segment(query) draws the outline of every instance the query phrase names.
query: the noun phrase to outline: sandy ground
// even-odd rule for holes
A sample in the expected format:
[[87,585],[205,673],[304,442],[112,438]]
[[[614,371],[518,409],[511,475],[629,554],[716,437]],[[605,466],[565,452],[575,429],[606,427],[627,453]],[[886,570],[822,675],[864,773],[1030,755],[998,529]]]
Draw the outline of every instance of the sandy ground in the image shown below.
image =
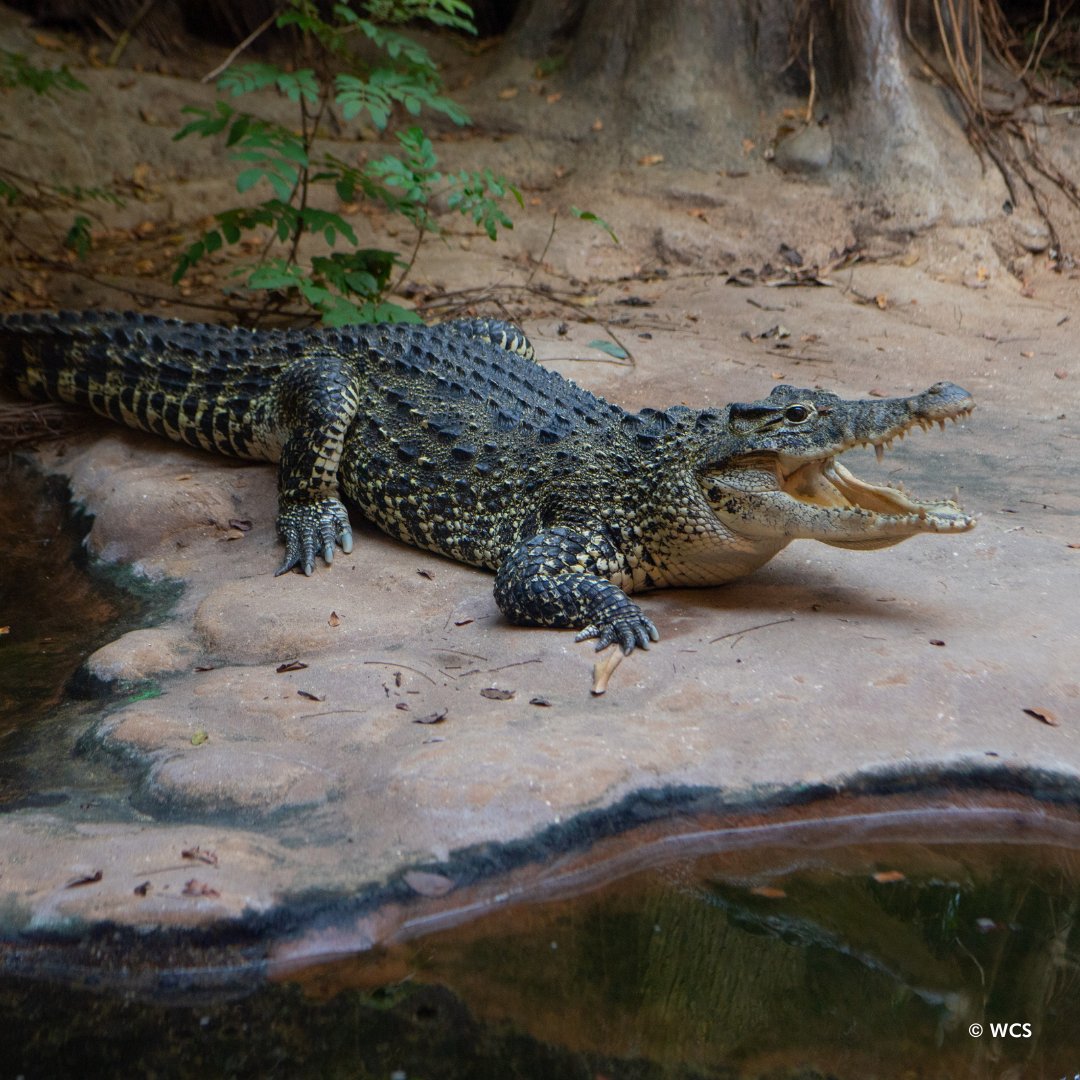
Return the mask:
[[[590,694],[593,649],[565,632],[512,628],[496,611],[490,575],[407,548],[361,525],[354,552],[311,577],[271,578],[278,559],[273,468],[235,464],[100,424],[40,453],[43,465],[69,476],[74,497],[96,515],[89,542],[96,555],[187,583],[167,623],[128,634],[87,661],[101,679],[156,679],[160,697],[107,700],[89,730],[71,734],[128,772],[134,821],[104,822],[75,807],[6,813],[0,821],[0,917],[5,935],[108,921],[124,926],[193,926],[361,895],[416,866],[437,869],[463,850],[496,867],[502,847],[571,829],[582,811],[634,816],[642,805],[676,807],[687,790],[726,806],[749,806],[778,793],[821,795],[903,779],[979,776],[990,786],[1074,794],[1080,773],[1080,468],[1080,369],[1072,343],[1080,311],[1075,275],[1057,273],[1019,225],[946,221],[918,234],[867,232],[860,200],[822,185],[762,170],[743,177],[642,167],[589,176],[563,165],[566,146],[484,134],[469,143],[445,142],[449,161],[488,149],[500,167],[520,166],[527,203],[512,234],[496,246],[457,222],[423,249],[410,278],[414,295],[431,298],[463,289],[462,303],[521,320],[546,364],[627,408],[760,399],[779,380],[852,396],[906,394],[945,378],[969,388],[979,406],[967,423],[909,439],[883,462],[851,454],[857,472],[902,481],[921,494],[953,494],[982,517],[970,535],[920,538],[878,553],[850,553],[800,541],[751,578],[721,589],[657,592],[642,601],[662,640],[619,666],[604,697]],[[105,152],[80,137],[82,119],[45,101],[28,111],[20,138],[38,146],[45,129],[54,165],[107,158],[115,174],[132,178],[132,200],[113,213],[93,270],[114,284],[168,296],[159,274],[179,228],[232,183],[205,146],[184,157],[168,140],[190,82],[157,74],[124,89],[125,72],[90,72],[94,105],[117,135]],[[123,291],[25,261],[3,271],[8,303],[131,306]],[[823,269],[819,284],[780,288],[783,243]],[[150,308],[192,316],[230,269],[219,259],[194,295]],[[593,208],[614,226],[622,244],[568,216],[569,205]],[[384,218],[358,216],[373,239],[408,244]],[[616,363],[589,343],[616,340],[631,358]],[[834,256],[853,246],[864,254],[834,266]]]

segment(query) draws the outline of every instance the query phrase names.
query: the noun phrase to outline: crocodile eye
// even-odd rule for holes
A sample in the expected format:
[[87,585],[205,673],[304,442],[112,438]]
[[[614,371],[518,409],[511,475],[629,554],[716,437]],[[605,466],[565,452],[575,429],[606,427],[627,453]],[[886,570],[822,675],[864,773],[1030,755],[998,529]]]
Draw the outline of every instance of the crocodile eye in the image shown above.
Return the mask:
[[806,405],[796,404],[788,407],[784,412],[784,417],[788,422],[797,424],[805,421],[811,417],[811,411]]

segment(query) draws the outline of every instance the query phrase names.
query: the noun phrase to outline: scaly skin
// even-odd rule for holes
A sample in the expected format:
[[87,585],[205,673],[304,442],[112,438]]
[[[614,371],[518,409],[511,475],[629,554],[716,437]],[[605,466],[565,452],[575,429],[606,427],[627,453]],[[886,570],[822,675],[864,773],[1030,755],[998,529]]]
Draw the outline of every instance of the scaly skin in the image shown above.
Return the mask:
[[884,446],[910,429],[968,415],[974,402],[961,388],[942,382],[913,397],[852,402],[820,391],[778,385],[763,401],[698,411],[681,406],[630,414],[534,363],[532,347],[518,327],[479,319],[433,326],[383,325],[320,331],[245,331],[128,314],[90,313],[10,315],[0,320],[0,384],[31,398],[79,403],[122,423],[218,453],[280,462],[278,527],[287,549],[279,574],[296,567],[311,575],[319,555],[329,564],[337,547],[351,552],[353,540],[345,501],[393,537],[494,572],[498,607],[515,623],[574,628],[601,648],[615,641],[627,652],[658,639],[657,629],[628,594],[663,586],[720,584],[755,570],[794,539],[816,539],[839,547],[881,548],[922,532],[958,533],[975,523],[952,501],[920,502],[904,492],[860,482],[834,459],[854,445]]

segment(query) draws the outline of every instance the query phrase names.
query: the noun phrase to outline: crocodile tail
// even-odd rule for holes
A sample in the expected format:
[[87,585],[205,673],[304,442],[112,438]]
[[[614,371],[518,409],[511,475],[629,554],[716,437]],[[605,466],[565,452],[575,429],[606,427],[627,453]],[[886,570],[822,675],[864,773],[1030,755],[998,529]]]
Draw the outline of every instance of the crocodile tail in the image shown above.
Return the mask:
[[285,332],[256,332],[127,313],[100,312],[16,313],[0,317],[0,385],[31,399],[65,402],[86,407],[121,424],[214,452],[256,459],[275,459],[280,449],[271,421],[271,390],[274,377],[303,346],[300,334]]

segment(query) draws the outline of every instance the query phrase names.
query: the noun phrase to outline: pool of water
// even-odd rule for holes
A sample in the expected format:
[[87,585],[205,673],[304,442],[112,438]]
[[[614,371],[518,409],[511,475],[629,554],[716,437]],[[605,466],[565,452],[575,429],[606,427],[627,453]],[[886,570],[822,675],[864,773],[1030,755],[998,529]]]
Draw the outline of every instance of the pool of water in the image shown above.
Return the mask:
[[[58,980],[0,979],[10,1075],[344,1077],[416,1080],[491,1078],[802,1080],[977,1078],[1071,1080],[1080,1070],[1080,858],[1058,831],[1040,837],[1034,817],[1025,842],[943,843],[940,835],[895,843],[868,838],[864,826],[816,851],[791,836],[758,845],[678,856],[576,893],[491,906],[480,918],[448,921],[440,929],[263,980],[200,997],[198,976],[160,985],[158,994],[126,993],[116,971],[97,986],[84,968],[78,989]],[[249,975],[266,970],[249,957]]]
[[167,607],[177,595],[175,585],[148,585],[124,569],[105,567],[88,559],[82,542],[92,522],[71,507],[66,485],[56,478],[45,477],[24,460],[13,458],[0,462],[0,750],[0,810],[31,801],[44,805],[66,800],[65,782],[97,787],[93,769],[68,770],[76,735],[83,730],[86,708],[67,699],[66,690],[78,667],[94,650]]

